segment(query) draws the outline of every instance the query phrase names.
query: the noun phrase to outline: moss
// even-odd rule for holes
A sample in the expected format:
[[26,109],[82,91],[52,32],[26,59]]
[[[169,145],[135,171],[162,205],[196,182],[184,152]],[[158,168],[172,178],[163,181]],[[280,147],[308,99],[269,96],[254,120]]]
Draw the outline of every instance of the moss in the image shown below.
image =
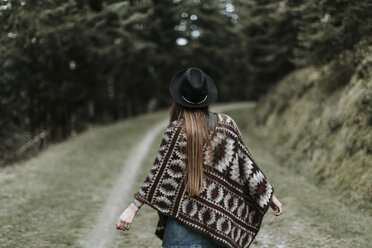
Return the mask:
[[346,50],[338,56],[338,58],[334,60],[329,64],[320,69],[320,78],[317,82],[319,88],[325,91],[325,93],[331,93],[341,88],[349,83],[352,75],[354,74],[357,63],[356,61],[357,59],[353,52]]
[[338,189],[356,199],[372,200],[371,188],[372,168],[366,164],[371,161],[372,145],[372,48],[364,45],[363,49],[357,47],[355,53],[346,52],[341,56],[339,61],[335,61],[321,68],[307,68],[295,71],[286,77],[267,95],[259,101],[254,111],[256,121],[254,123],[262,136],[270,137],[276,144],[287,147],[295,152],[296,156],[283,162],[288,166],[294,168],[299,172],[311,174],[319,181]]

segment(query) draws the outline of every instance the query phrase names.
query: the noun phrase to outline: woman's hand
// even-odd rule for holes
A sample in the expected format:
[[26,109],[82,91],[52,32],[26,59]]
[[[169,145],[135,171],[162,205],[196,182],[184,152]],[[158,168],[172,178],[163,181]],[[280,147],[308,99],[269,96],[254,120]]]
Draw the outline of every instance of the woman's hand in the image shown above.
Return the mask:
[[135,215],[138,210],[133,204],[130,204],[127,209],[124,210],[124,211],[117,220],[116,225],[117,230],[121,230],[125,231],[130,229],[131,224]]
[[271,199],[270,206],[273,210],[274,211],[274,215],[278,216],[282,214],[282,206],[281,202],[277,199],[275,195],[273,194],[272,198]]

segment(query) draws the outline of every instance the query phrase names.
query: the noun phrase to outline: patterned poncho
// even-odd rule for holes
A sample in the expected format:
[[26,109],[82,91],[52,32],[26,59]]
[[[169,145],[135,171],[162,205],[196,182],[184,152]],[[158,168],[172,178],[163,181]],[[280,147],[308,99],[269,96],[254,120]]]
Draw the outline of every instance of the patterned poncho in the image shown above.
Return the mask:
[[160,148],[150,171],[138,192],[134,194],[135,198],[149,205],[158,211],[159,219],[155,233],[162,240],[168,215],[175,218],[186,226],[209,237],[218,244],[225,247],[249,247],[259,230],[262,219],[269,206],[271,197],[273,193],[273,188],[257,165],[248,149],[244,143],[240,132],[234,120],[226,114],[217,113],[217,121],[214,129],[209,131],[213,146],[204,145],[204,184],[199,196],[188,196],[184,182],[185,174],[187,169],[186,162],[186,130],[182,123],[183,119],[171,122],[166,129],[161,141]]

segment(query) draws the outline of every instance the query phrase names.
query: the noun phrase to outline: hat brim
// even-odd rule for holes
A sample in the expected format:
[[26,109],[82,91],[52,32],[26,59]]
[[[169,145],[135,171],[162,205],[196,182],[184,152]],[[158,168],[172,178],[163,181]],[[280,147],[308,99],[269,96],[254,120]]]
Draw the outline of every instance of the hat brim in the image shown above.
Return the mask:
[[217,89],[215,84],[213,80],[208,74],[204,73],[206,79],[208,95],[207,99],[203,102],[199,104],[193,104],[188,102],[183,99],[181,95],[180,88],[181,81],[180,79],[184,73],[187,69],[183,69],[179,71],[175,73],[175,74],[172,78],[170,83],[169,90],[170,94],[175,101],[181,105],[186,107],[193,108],[197,108],[204,107],[216,101],[217,97]]

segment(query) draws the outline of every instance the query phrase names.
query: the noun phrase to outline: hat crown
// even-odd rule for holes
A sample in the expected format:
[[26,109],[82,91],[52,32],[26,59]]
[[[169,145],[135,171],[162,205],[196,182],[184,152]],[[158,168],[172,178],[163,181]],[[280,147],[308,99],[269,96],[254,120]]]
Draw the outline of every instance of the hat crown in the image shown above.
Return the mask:
[[169,91],[173,99],[179,104],[185,107],[198,108],[206,106],[214,102],[217,98],[217,89],[215,84],[212,78],[208,74],[204,73],[201,69],[193,67],[188,68],[180,70],[175,73],[170,82]]
[[206,79],[204,73],[204,72],[197,68],[188,68],[185,72],[181,78],[180,91],[182,98],[187,101],[195,103],[203,101],[207,96],[208,92]]

